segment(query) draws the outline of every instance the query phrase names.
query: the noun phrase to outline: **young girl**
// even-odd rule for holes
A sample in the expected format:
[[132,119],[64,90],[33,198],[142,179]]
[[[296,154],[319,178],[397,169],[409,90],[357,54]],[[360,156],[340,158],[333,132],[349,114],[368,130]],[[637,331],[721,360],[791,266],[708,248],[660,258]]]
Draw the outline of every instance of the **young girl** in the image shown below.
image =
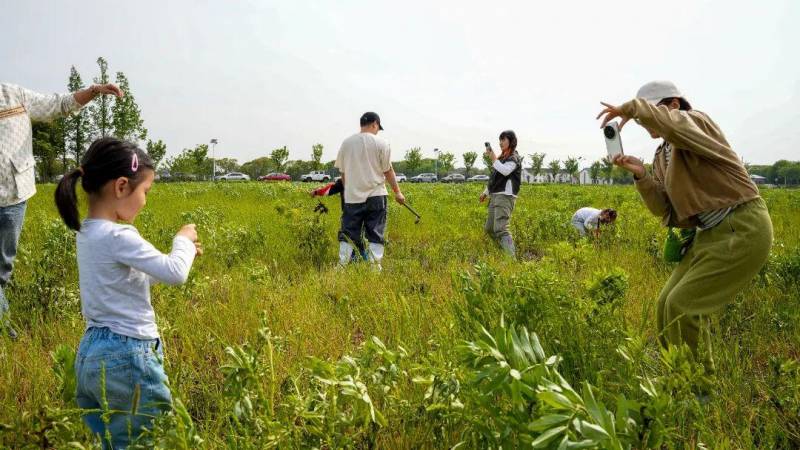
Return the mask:
[[[707,316],[722,309],[750,282],[766,261],[772,244],[772,224],[765,204],[738,155],[734,152],[717,124],[706,114],[693,109],[674,84],[665,81],[647,83],[639,91],[636,98],[620,106],[606,104],[598,118],[603,117],[603,126],[615,117],[621,117],[620,129],[631,118],[648,131],[652,138],[662,140],[655,153],[652,173],[648,173],[641,160],[631,156],[616,155],[613,160],[616,165],[633,173],[637,189],[651,212],[660,217],[665,226],[698,229],[694,240],[662,290],[657,304],[657,317],[659,336],[663,345],[685,343],[696,352],[701,339],[707,343]],[[704,357],[708,369],[714,369],[709,351]]]
[[[79,347],[75,365],[77,380],[77,401],[80,408],[87,409],[84,419],[92,431],[103,440],[104,447],[126,448],[159,413],[171,407],[171,397],[163,364],[163,346],[159,336],[149,290],[151,282],[158,281],[173,285],[185,282],[195,256],[203,253],[193,224],[182,227],[174,239],[171,254],[163,254],[139,235],[133,226],[117,222],[132,223],[145,204],[147,194],[154,180],[154,168],[148,155],[131,143],[111,138],[101,138],[91,145],[82,161],[82,165],[65,176],[59,184],[55,193],[55,201],[61,216],[68,227],[77,231],[77,250],[82,310],[87,326]],[[88,217],[81,223],[77,207],[76,186],[80,178],[82,189],[88,194]],[[110,416],[103,417],[106,401]]]
[[502,154],[498,157],[487,143],[486,152],[493,162],[487,187],[478,199],[481,203],[489,196],[488,216],[485,225],[485,231],[496,239],[505,252],[513,258],[515,257],[515,247],[509,228],[509,224],[521,183],[521,174],[522,168],[521,159],[516,150],[517,138],[513,131],[509,130],[500,133],[499,142]]

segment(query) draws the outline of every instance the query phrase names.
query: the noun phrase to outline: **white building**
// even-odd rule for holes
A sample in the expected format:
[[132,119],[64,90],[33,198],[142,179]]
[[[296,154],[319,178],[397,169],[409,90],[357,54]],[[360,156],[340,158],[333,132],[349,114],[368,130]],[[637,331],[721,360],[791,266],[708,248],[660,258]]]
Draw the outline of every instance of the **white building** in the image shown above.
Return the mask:
[[613,184],[613,180],[602,178],[602,172],[597,180],[592,180],[590,173],[590,169],[584,167],[579,173],[578,179],[580,184],[602,184],[606,185],[609,184]]
[[548,168],[542,168],[539,174],[535,176],[531,173],[529,169],[523,169],[522,174],[522,182],[525,183],[541,184],[546,183],[570,183],[570,176],[562,170],[554,178],[552,175],[552,171]]

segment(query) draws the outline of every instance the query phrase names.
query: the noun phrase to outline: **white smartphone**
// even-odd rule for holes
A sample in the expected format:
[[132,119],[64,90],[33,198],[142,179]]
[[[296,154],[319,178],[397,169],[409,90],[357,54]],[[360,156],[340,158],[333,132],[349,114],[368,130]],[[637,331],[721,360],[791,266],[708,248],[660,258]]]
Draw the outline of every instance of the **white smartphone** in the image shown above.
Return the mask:
[[608,155],[611,158],[618,154],[624,154],[621,139],[617,122],[610,122],[603,128]]

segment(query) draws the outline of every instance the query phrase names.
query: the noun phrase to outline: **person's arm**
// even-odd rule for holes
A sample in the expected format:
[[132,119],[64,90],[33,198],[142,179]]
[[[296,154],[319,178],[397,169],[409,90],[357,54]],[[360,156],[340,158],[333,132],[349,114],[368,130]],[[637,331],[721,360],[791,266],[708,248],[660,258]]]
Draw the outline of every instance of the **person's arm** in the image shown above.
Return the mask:
[[636,120],[643,126],[654,131],[681,150],[694,153],[704,158],[714,160],[728,160],[733,152],[727,142],[709,134],[699,126],[691,116],[689,112],[676,109],[671,110],[665,106],[656,106],[639,97],[620,106],[622,115]]
[[656,216],[663,218],[669,216],[672,209],[671,203],[664,187],[662,168],[657,159],[658,152],[652,166],[652,174],[643,169],[643,175],[634,172],[634,184],[649,211]]
[[513,161],[507,161],[503,163],[496,159],[495,159],[492,165],[492,169],[493,168],[504,176],[508,176],[517,168],[517,164]]
[[395,200],[402,205],[405,203],[405,198],[401,191],[398,183],[396,177],[394,169],[390,166],[389,170],[383,173],[393,192],[395,197]]
[[173,240],[172,250],[168,255],[162,253],[137,233],[134,229],[127,228],[119,231],[115,240],[115,252],[116,260],[121,263],[147,274],[152,278],[165,284],[176,285],[186,282],[194,259],[198,252],[195,244],[189,237],[179,234]]
[[660,164],[654,160],[652,175],[647,173],[644,165],[640,159],[633,156],[617,154],[613,157],[612,162],[616,165],[630,172],[634,175],[634,181],[637,189],[645,204],[652,214],[663,218],[670,213],[671,205],[663,184],[663,176],[660,172]]
[[70,113],[79,109],[99,95],[104,94],[113,94],[118,96],[122,96],[122,92],[114,84],[108,84],[104,85],[95,85],[83,90],[70,94],[55,94],[45,95],[24,88],[20,88],[22,102],[26,109],[31,119],[39,121],[50,121],[58,117],[66,116]]

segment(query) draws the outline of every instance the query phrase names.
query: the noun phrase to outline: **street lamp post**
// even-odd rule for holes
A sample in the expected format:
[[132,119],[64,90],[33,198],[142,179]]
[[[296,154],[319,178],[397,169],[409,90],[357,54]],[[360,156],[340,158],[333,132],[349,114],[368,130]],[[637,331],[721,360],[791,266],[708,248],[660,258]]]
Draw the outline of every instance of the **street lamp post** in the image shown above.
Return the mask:
[[434,152],[436,156],[435,161],[435,171],[436,181],[438,181],[438,164],[439,154],[439,150],[438,148],[434,148]]
[[210,142],[212,145],[212,182],[217,181],[215,180],[216,176],[216,164],[215,151],[215,147],[218,142],[217,138],[212,138]]

